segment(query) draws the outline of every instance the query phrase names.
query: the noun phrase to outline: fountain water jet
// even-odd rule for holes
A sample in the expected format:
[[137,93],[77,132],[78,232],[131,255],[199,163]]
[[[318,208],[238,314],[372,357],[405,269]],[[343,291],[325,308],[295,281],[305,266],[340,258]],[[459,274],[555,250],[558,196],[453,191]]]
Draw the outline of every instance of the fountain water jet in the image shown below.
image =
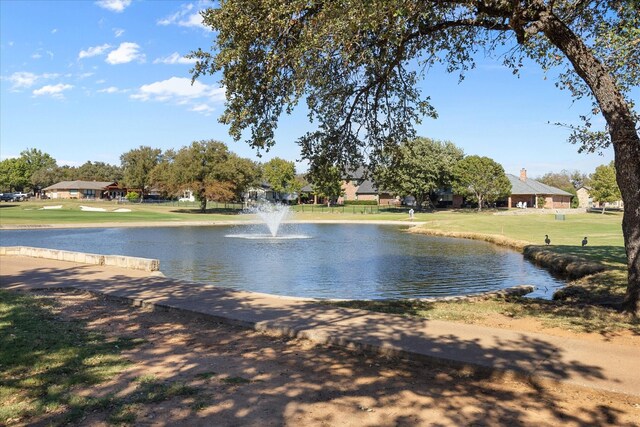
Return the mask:
[[272,237],[276,237],[281,223],[289,216],[289,207],[286,205],[265,203],[258,206],[256,213],[268,227]]
[[303,239],[308,238],[311,236],[296,234],[291,234],[279,235],[278,232],[282,223],[286,220],[290,212],[289,206],[281,204],[274,204],[265,202],[249,210],[251,213],[255,213],[269,229],[269,234],[245,233],[247,234],[234,234],[226,235],[226,237],[249,239],[277,239],[281,240],[290,239]]

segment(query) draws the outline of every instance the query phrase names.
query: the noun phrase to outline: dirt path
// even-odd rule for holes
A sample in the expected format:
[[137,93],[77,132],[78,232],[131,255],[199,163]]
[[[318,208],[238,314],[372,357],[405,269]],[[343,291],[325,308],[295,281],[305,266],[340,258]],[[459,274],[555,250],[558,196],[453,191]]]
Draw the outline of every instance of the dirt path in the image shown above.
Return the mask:
[[[133,408],[136,425],[294,426],[411,426],[426,425],[449,426],[474,425],[596,426],[600,425],[637,426],[640,419],[640,399],[632,397],[562,386],[546,387],[533,385],[506,378],[483,378],[440,366],[382,358],[335,348],[318,347],[305,340],[276,338],[261,333],[203,319],[187,318],[177,312],[149,311],[77,291],[39,291],[38,294],[55,300],[59,317],[86,321],[88,329],[101,331],[109,336],[123,336],[145,339],[143,344],[123,353],[133,363],[132,367],[111,382],[82,392],[97,397],[115,391],[121,396],[132,392],[134,378],[149,377],[173,383],[185,384],[196,389],[196,393],[154,403],[146,403]],[[81,424],[96,426],[105,425],[110,414],[106,411],[92,414]]]

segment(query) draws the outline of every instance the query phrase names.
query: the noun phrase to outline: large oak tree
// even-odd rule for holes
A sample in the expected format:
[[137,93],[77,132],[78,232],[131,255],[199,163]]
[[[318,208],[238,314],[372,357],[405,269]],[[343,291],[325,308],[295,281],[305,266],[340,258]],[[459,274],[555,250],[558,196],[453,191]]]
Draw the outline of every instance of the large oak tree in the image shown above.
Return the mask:
[[[640,19],[638,0],[588,1],[584,0],[291,0],[221,0],[219,8],[203,11],[204,22],[217,33],[212,53],[199,49],[191,55],[198,59],[192,77],[221,72],[227,96],[226,109],[220,120],[230,125],[230,135],[239,140],[247,129],[251,145],[262,150],[274,144],[274,130],[282,113],[291,111],[302,98],[306,100],[310,118],[317,121],[317,130],[300,137],[302,153],[312,163],[327,157],[343,167],[365,160],[373,164],[389,147],[414,136],[413,125],[425,116],[437,116],[427,97],[419,89],[417,83],[432,63],[443,62],[450,71],[464,72],[473,67],[475,54],[499,49],[505,64],[517,70],[526,56],[533,59],[546,71],[558,67],[558,86],[570,90],[576,98],[592,98],[593,105],[582,126],[575,126],[571,139],[590,152],[611,143],[615,154],[616,177],[625,203],[623,231],[628,260],[628,287],[624,308],[638,314],[640,293],[640,140],[633,105],[628,96],[630,87],[638,86],[640,79]],[[606,129],[591,131],[592,115],[605,117]]]

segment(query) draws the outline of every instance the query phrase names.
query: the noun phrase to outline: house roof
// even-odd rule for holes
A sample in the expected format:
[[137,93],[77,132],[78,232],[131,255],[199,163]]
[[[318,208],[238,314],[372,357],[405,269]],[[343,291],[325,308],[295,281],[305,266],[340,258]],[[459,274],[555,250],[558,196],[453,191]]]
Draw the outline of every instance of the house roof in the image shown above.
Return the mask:
[[374,183],[370,180],[364,180],[358,187],[356,191],[356,194],[378,194],[378,191]]
[[574,196],[570,193],[565,191],[539,182],[533,179],[528,178],[523,181],[517,176],[510,174],[506,174],[512,186],[511,195],[553,195]]
[[83,181],[77,180],[75,181],[62,181],[58,183],[54,184],[43,189],[43,190],[47,191],[54,190],[88,190],[86,189],[95,190],[103,190],[107,187],[116,184],[112,181],[107,182],[99,181]]

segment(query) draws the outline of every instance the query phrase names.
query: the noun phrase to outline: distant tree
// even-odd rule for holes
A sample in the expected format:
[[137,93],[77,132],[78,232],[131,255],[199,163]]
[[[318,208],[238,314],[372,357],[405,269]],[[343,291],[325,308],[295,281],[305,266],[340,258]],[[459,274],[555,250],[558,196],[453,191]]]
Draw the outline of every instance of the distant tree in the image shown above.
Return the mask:
[[23,160],[26,165],[26,172],[28,176],[29,180],[31,180],[31,176],[37,171],[41,169],[53,168],[57,167],[56,160],[52,156],[37,149],[32,148],[22,151],[20,155],[20,159]]
[[212,140],[194,141],[190,146],[184,147],[177,152],[173,164],[177,184],[183,189],[190,189],[200,204],[200,212],[206,212],[207,197],[215,197],[218,201],[235,193],[235,188],[229,176],[229,169],[226,164],[231,156],[225,143]]
[[88,161],[76,169],[76,179],[90,181],[102,181],[121,182],[124,176],[122,169],[118,166],[113,165],[102,162],[94,162]]
[[574,171],[570,173],[570,179],[573,185],[576,190],[584,186],[586,186],[590,185],[590,179],[588,175],[588,174],[581,172],[577,170],[574,170]]
[[46,167],[36,170],[31,176],[31,183],[34,190],[38,190],[54,184],[58,182],[66,180],[64,173],[65,169],[57,166],[52,167]]
[[157,188],[162,192],[164,197],[174,197],[179,195],[180,187],[174,164],[176,153],[173,149],[169,149],[162,154],[160,160],[150,173],[149,178],[150,185],[151,185]]
[[295,183],[296,173],[294,162],[275,157],[263,165],[263,176],[266,181],[271,187],[273,191],[282,194],[290,193],[293,192],[293,187]]
[[314,193],[318,196],[326,199],[327,205],[337,200],[344,193],[342,188],[343,176],[340,168],[330,165],[325,165],[322,167],[313,168],[308,178],[311,183]]
[[129,188],[140,189],[143,195],[147,188],[150,181],[150,174],[156,165],[160,162],[162,150],[153,148],[146,146],[140,146],[139,148],[131,150],[121,155],[121,165],[123,172],[123,179],[125,186]]
[[20,158],[9,158],[0,162],[0,189],[4,192],[8,192],[16,190],[21,190],[29,184],[29,177],[26,163]]
[[46,174],[46,170],[52,171],[57,168],[56,161],[48,154],[36,149],[28,149],[20,152],[20,157],[16,158],[6,159],[0,162],[0,187],[5,191],[23,191],[37,189],[50,184],[48,181],[42,181],[46,177],[51,175],[51,173]]
[[451,142],[434,140],[427,138],[420,137],[402,143],[398,148],[391,151],[389,156],[383,162],[383,166],[376,171],[375,182],[386,190],[402,196],[415,196],[417,208],[421,208],[430,195],[439,189],[443,189],[451,185],[454,167],[464,156],[463,150],[456,146]]
[[506,176],[502,166],[490,158],[474,155],[463,158],[455,167],[454,174],[453,188],[456,193],[464,195],[471,200],[478,203],[478,211],[481,211],[484,202],[491,203],[508,196],[511,192],[511,184]]
[[292,192],[297,193],[298,197],[298,203],[301,203],[301,196],[302,198],[301,190],[306,186],[310,183],[309,182],[304,174],[296,174],[296,176],[291,186]]
[[621,199],[620,189],[619,188],[616,181],[616,172],[614,162],[609,163],[611,164],[598,166],[595,171],[591,176],[591,195],[595,201],[603,203],[602,208],[602,213],[605,212],[604,202],[613,202]]
[[260,184],[262,177],[262,169],[259,163],[249,159],[241,157],[233,153],[229,153],[229,157],[226,163],[226,169],[225,174],[228,180],[234,184],[234,200],[241,200],[244,193],[248,191],[251,188]]

